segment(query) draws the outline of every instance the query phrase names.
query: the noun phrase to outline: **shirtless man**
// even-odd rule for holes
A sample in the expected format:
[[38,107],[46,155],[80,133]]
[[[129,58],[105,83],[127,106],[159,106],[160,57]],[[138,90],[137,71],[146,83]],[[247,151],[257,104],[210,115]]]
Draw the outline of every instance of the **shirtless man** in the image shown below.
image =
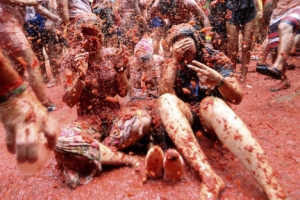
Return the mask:
[[300,1],[296,0],[279,0],[276,7],[273,11],[271,18],[269,29],[269,49],[277,49],[277,54],[276,59],[272,66],[268,66],[267,64],[262,64],[257,66],[256,71],[259,73],[281,81],[280,83],[271,88],[271,91],[278,91],[278,90],[290,88],[290,82],[287,77],[286,70],[286,61],[289,56],[291,51],[293,47],[295,35],[297,34],[300,26]]

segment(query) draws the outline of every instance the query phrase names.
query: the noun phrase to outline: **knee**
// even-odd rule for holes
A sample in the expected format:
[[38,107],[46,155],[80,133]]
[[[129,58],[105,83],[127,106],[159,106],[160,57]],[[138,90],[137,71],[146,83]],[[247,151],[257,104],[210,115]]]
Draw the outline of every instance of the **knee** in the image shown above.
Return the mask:
[[150,131],[151,119],[151,117],[148,112],[143,110],[140,115],[140,116],[137,117],[132,127],[132,131],[134,132],[138,132],[140,137],[144,135]]
[[201,115],[205,115],[204,114],[213,112],[217,109],[216,108],[225,106],[228,107],[226,103],[221,99],[216,97],[208,96],[210,97],[206,97],[201,101],[199,110]]
[[229,50],[230,57],[233,57],[237,56],[238,52],[237,50]]
[[242,52],[248,52],[250,49],[250,42],[244,42],[244,44],[242,46]]
[[278,30],[283,33],[293,33],[293,27],[289,24],[283,21],[284,22],[281,22],[278,26]]
[[158,100],[159,106],[161,108],[166,108],[166,109],[170,106],[176,103],[177,102],[177,98],[176,96],[172,94],[167,93],[162,95],[161,95]]

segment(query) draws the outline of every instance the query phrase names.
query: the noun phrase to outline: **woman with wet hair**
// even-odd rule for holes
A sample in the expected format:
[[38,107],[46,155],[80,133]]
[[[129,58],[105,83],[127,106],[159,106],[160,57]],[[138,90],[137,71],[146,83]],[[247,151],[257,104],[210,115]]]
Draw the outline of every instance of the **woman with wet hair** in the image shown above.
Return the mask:
[[216,135],[221,142],[236,156],[259,183],[269,198],[270,199],[285,199],[286,195],[277,180],[264,152],[250,131],[240,118],[234,113],[227,103],[240,104],[243,95],[240,87],[235,77],[233,69],[230,61],[222,52],[216,51],[204,46],[202,40],[191,26],[187,24],[183,24],[172,27],[169,31],[168,40],[171,50],[172,60],[162,74],[161,83],[159,87],[160,98],[159,99],[159,108],[162,121],[167,132],[179,151],[189,163],[199,174],[202,180],[200,191],[200,199],[217,199],[221,191],[225,189],[225,183],[214,171],[209,164],[196,139],[194,133],[200,131]]
[[[121,149],[133,143],[145,134],[149,127],[146,122],[149,118],[146,112],[121,108],[117,95],[124,97],[127,93],[129,88],[129,84],[126,73],[129,53],[126,47],[116,48],[103,48],[102,43],[103,37],[98,17],[91,13],[78,18],[76,23],[77,29],[76,36],[73,42],[77,44],[77,48],[71,51],[63,57],[62,62],[63,73],[65,77],[65,91],[63,97],[63,101],[70,107],[77,106],[77,121],[67,125],[63,128],[58,140],[55,151],[57,162],[61,166],[65,181],[69,187],[74,188],[81,184],[87,183],[101,168],[101,164],[117,164],[130,165],[135,167],[139,166],[139,161],[136,157],[125,154],[118,151],[113,151],[108,147],[99,142],[100,140],[111,135],[117,136],[113,141],[116,147]],[[115,143],[118,142],[119,147]]]

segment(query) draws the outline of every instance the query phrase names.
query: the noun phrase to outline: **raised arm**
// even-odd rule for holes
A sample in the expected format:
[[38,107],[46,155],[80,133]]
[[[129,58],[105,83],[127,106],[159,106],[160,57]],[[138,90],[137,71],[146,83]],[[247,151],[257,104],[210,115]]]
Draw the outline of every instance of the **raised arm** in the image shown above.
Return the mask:
[[75,64],[75,67],[77,71],[75,72],[68,68],[64,70],[65,79],[64,83],[65,87],[65,92],[63,96],[63,102],[67,104],[70,107],[72,107],[78,103],[81,96],[82,91],[84,87],[84,83],[87,72],[88,66],[88,54],[86,53],[77,54],[74,60]]
[[68,24],[69,22],[69,15],[68,4],[68,0],[57,0],[58,10],[57,9],[58,13],[58,14],[62,20],[63,25],[64,24]]
[[209,85],[217,87],[217,88],[222,95],[225,101],[227,101],[234,104],[239,104],[242,100],[243,94],[241,89],[236,78],[233,76],[223,76],[222,74],[215,70],[199,62],[195,61],[193,61],[188,67],[194,70],[202,83],[206,85]]
[[199,18],[203,20],[203,23],[204,27],[211,27],[211,25],[209,19],[205,14],[204,12],[197,3],[193,0],[188,0],[187,6],[188,8],[193,14],[196,18]]
[[159,95],[162,95],[166,93],[174,93],[174,84],[178,67],[179,67],[179,63],[175,60],[171,60],[171,62],[166,64],[166,68],[164,69],[162,69],[162,74],[161,79],[159,83],[159,87],[158,89]]

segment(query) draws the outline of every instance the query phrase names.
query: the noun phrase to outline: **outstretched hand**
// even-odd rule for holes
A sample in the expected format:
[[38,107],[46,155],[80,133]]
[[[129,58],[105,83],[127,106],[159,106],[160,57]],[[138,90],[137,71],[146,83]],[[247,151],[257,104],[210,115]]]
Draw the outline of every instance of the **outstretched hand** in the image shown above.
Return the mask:
[[49,150],[53,150],[55,148],[57,137],[60,131],[60,128],[58,124],[55,120],[48,116],[46,108],[35,98],[26,91],[18,96],[4,103],[0,104],[0,117],[1,121],[4,125],[6,133],[6,142],[7,148],[10,153],[16,153],[18,163],[22,163],[27,162],[31,163],[41,159],[42,155],[43,156],[39,149],[41,138],[45,137],[47,140],[46,146]]
[[205,85],[209,85],[214,86],[220,85],[219,84],[223,78],[223,76],[213,69],[201,63],[194,60],[193,62],[192,60],[192,64],[187,65],[188,67],[196,72],[198,77],[199,77],[201,83]]

